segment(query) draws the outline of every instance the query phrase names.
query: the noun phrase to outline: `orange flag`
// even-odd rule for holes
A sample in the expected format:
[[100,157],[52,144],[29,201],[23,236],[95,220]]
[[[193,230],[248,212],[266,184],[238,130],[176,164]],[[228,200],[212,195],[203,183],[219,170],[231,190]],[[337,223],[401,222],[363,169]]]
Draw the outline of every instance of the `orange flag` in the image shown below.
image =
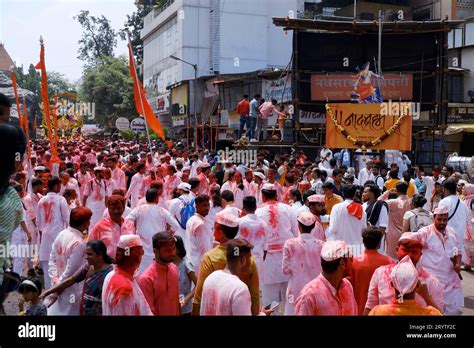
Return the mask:
[[[165,134],[162,126],[158,118],[154,113],[146,98],[144,90],[142,84],[139,80],[136,73],[134,60],[132,50],[131,43],[130,40],[128,46],[129,50],[130,68],[130,73],[133,79],[134,85],[134,95],[136,107],[137,112],[144,117],[150,129],[151,129],[165,142]],[[142,111],[142,104],[144,109]]]
[[23,109],[24,117],[23,115],[24,129],[26,134],[27,140],[27,151],[28,161],[28,165],[30,165],[31,152],[30,147],[29,129],[28,120],[28,111],[26,105],[25,97],[23,96]]
[[17,89],[17,84],[15,75],[12,69],[11,74],[11,78],[13,86],[15,98],[15,102],[16,102],[18,116],[19,122],[20,127],[24,130],[23,120],[22,119],[22,115],[20,107],[19,99]]
[[57,153],[56,143],[55,142],[53,136],[51,121],[51,117],[49,101],[48,90],[48,82],[45,63],[45,57],[43,40],[44,39],[40,38],[41,47],[40,54],[40,62],[34,68],[41,71],[41,95],[44,108],[44,115],[46,120],[48,135],[50,141],[51,147],[51,153],[53,162],[58,162],[59,160]]

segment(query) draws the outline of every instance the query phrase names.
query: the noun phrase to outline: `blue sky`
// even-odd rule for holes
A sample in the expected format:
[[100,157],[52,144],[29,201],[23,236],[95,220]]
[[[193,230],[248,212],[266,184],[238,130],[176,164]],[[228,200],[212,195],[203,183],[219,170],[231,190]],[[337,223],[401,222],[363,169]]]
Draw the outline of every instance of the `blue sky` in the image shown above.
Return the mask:
[[[30,63],[36,64],[39,60],[39,38],[41,34],[45,40],[46,60],[47,70],[52,70],[62,73],[73,83],[81,77],[83,62],[77,59],[78,42],[82,34],[81,26],[72,18],[82,10],[89,10],[92,15],[99,16],[103,14],[110,20],[114,29],[122,29],[127,15],[135,11],[134,0],[0,0],[0,41],[4,43],[7,50],[17,65],[23,64],[26,70]],[[117,55],[127,53],[126,43],[119,38],[116,50]]]

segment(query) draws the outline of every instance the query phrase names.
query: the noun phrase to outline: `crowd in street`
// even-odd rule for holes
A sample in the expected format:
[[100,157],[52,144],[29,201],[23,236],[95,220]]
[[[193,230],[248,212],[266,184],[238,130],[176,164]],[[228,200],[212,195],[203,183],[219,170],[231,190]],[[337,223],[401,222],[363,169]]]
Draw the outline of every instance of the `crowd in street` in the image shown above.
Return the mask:
[[384,156],[359,152],[350,160],[357,163],[357,170],[347,165],[345,149],[337,154],[324,146],[315,159],[296,149],[284,155],[259,152],[255,163],[240,163],[204,149],[189,149],[179,143],[169,147],[155,143],[152,149],[145,143],[86,138],[58,140],[58,159],[54,159],[50,142],[39,140],[30,142],[31,154],[28,162],[24,134],[16,127],[3,122],[0,126],[0,149],[5,162],[0,169],[0,247],[37,251],[33,254],[0,255],[0,312],[8,291],[9,279],[16,274],[21,275],[19,313],[23,315],[155,315],[159,316],[204,315],[459,315],[464,305],[460,269],[470,270],[473,255],[474,187],[465,176],[448,166],[425,168],[412,164],[408,156],[398,151],[386,151]]

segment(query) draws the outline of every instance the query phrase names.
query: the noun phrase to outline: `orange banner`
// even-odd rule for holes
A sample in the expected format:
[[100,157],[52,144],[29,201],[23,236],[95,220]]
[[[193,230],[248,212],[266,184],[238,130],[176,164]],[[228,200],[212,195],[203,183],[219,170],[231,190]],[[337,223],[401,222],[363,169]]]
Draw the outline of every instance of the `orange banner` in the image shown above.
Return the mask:
[[25,98],[23,95],[23,109],[24,117],[23,115],[24,129],[26,134],[27,140],[27,152],[28,162],[28,166],[30,166],[30,161],[31,155],[30,144],[29,129],[28,112],[26,104]]
[[56,143],[54,142],[53,133],[51,122],[51,117],[49,101],[48,88],[48,82],[45,63],[45,55],[43,41],[41,37],[40,41],[41,43],[40,58],[40,62],[34,68],[41,71],[41,96],[44,109],[44,116],[46,120],[48,136],[51,145],[51,153],[53,162],[59,162],[59,158],[57,152]]
[[[311,75],[311,99],[317,101],[351,101],[351,97],[354,91],[354,87],[358,79],[358,75],[342,74],[327,74],[323,75]],[[383,100],[392,100],[399,101],[400,99],[405,101],[413,99],[413,74],[386,74],[380,81],[380,88]],[[374,87],[379,85],[374,80],[370,82],[373,83]]]
[[139,114],[144,117],[150,129],[154,131],[164,142],[165,140],[165,135],[164,130],[158,118],[154,113],[148,102],[141,82],[138,78],[136,73],[133,55],[132,50],[131,43],[130,40],[128,46],[129,50],[130,68],[130,73],[133,79],[134,85],[134,94],[136,109]]
[[326,104],[327,115],[326,120],[326,146],[330,148],[338,148],[355,149],[363,147],[380,150],[396,150],[407,151],[411,150],[412,132],[412,120],[411,111],[407,109],[407,112],[401,116],[398,113],[393,115],[381,115],[387,109],[384,104]]

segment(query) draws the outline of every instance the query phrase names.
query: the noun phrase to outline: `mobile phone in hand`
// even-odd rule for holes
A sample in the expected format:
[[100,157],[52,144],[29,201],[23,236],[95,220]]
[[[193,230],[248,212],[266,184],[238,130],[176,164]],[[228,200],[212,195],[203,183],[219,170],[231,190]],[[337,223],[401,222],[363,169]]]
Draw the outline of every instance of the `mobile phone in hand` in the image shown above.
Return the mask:
[[273,301],[273,302],[265,307],[265,310],[272,310],[276,309],[279,305],[279,302]]

